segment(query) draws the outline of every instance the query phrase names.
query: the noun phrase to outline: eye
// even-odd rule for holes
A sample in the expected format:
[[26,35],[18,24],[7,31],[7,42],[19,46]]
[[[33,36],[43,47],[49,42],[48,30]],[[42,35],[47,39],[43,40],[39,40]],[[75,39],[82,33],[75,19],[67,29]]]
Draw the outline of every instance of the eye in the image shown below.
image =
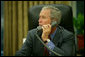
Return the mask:
[[47,17],[43,16],[41,17],[44,19]]

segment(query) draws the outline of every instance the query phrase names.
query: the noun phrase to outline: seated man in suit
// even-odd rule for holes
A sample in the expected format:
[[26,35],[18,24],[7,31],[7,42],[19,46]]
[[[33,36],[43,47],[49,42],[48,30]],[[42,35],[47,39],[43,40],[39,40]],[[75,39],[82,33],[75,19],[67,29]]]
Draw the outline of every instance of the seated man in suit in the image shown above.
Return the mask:
[[[47,47],[54,51],[56,54],[52,53],[54,52],[52,52],[45,47],[39,40],[39,38],[38,40],[35,34],[37,30],[38,29],[33,29],[28,32],[27,38],[22,47],[19,51],[16,52],[16,56],[56,56],[56,55],[57,54],[59,54],[58,57],[59,55],[62,56],[71,56],[75,55],[75,39],[73,33],[67,30],[60,26],[59,26],[61,19],[61,15],[62,17],[61,12],[59,9],[52,6],[47,6],[43,7],[41,11],[39,17],[39,21],[38,19],[39,23],[39,26],[43,27],[42,28],[42,32],[38,32],[38,36],[39,35],[41,40],[42,40]],[[51,25],[52,21],[53,22],[56,21],[57,23],[53,28]]]

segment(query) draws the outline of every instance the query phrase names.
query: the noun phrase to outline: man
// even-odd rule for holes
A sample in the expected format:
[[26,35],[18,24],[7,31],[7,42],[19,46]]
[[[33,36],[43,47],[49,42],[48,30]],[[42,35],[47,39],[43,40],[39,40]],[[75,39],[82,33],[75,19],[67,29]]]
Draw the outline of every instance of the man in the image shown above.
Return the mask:
[[[40,38],[49,49],[46,48],[37,37],[36,34],[35,36],[37,29],[30,30],[28,33],[27,38],[21,49],[18,51],[17,50],[16,56],[57,56],[55,55],[60,56],[71,56],[75,55],[75,43],[74,38],[75,40],[73,33],[70,32],[63,28],[64,27],[59,26],[61,19],[61,11],[59,9],[52,6],[47,6],[43,7],[41,11],[39,17],[39,21],[38,19],[39,23],[39,26],[43,27],[42,28],[42,32],[40,31],[41,32],[37,32],[37,34],[38,34]],[[57,23],[53,28],[51,25],[52,21],[53,22],[56,21]],[[52,50],[49,50],[50,49]]]

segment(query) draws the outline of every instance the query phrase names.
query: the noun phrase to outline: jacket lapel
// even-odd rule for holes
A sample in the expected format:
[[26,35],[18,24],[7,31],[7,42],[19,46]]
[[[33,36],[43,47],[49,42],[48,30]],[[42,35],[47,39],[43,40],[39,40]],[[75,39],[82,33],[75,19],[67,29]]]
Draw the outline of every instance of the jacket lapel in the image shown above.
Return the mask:
[[56,46],[58,46],[61,36],[60,38],[60,30],[58,26],[57,29],[55,36],[54,34],[54,37],[52,41],[55,45]]

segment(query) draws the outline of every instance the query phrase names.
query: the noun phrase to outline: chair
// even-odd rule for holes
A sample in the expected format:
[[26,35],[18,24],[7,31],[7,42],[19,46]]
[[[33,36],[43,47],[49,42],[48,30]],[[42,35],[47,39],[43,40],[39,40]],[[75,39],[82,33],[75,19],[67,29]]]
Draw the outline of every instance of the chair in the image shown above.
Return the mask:
[[[51,4],[51,5],[56,7],[60,9],[62,14],[62,16],[60,26],[61,26],[70,31],[74,33],[73,22],[73,17],[72,8],[70,6],[61,4]],[[28,19],[29,25],[29,30],[30,30],[37,27],[38,25],[39,14],[43,6],[46,6],[44,5],[37,5],[35,6],[34,6],[30,8],[29,7],[28,16],[29,21]],[[77,44],[75,42],[75,46],[77,46]]]

